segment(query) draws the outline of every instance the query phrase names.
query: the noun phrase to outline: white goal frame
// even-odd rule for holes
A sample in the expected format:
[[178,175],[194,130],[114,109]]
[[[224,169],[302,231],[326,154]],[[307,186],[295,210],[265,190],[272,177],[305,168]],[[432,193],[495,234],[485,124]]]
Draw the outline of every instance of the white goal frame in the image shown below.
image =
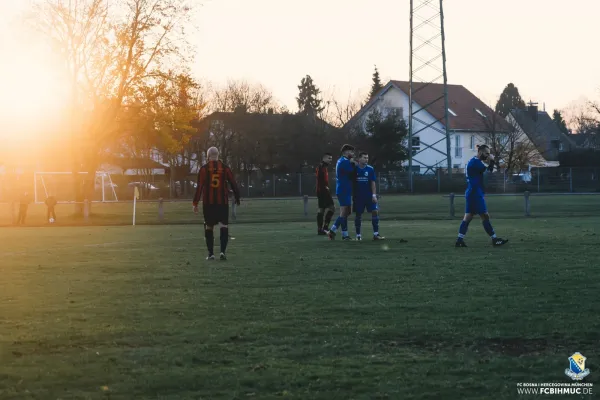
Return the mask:
[[[91,201],[94,202],[117,202],[118,199],[110,173],[102,171],[98,171],[95,173],[95,177],[101,177],[102,200],[98,201]],[[44,175],[73,175],[73,172],[43,172],[35,171],[34,174],[34,203],[39,204],[43,204],[45,200],[39,202],[37,193],[38,185],[38,177],[40,177],[41,181],[46,197],[48,196],[48,191],[44,179]],[[114,196],[114,200],[107,200],[105,194],[105,184],[107,178],[110,185],[110,190]],[[63,204],[76,203],[76,199],[72,201],[64,201],[58,202]],[[77,172],[78,175],[87,175],[89,172]]]

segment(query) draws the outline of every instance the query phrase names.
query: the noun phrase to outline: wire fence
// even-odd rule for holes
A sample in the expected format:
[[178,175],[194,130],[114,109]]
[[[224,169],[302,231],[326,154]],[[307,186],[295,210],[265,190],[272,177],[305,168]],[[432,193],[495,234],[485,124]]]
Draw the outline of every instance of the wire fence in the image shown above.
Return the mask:
[[[544,192],[555,193],[600,192],[600,168],[534,168],[527,173],[507,175],[501,172],[486,174],[486,193],[522,193],[526,191],[540,193]],[[145,177],[133,175],[113,175],[108,179],[97,179],[91,201],[99,201],[132,200],[135,186],[139,187],[142,200],[176,200],[191,199],[196,189],[195,177],[191,176],[181,181],[170,181],[166,175],[154,175]],[[315,196],[316,176],[310,169],[296,173],[267,173],[259,171],[250,171],[238,173],[236,179],[243,198],[277,198],[282,197]],[[11,176],[0,175],[0,202],[18,201],[23,192],[35,193],[38,201],[43,203],[46,192],[46,187],[50,188],[59,202],[70,202],[75,201],[73,175],[45,175],[44,187],[32,177],[22,177],[18,180],[11,180]],[[413,175],[413,194],[456,193],[464,192],[466,188],[466,177],[463,170],[457,168],[450,177],[441,169],[434,174],[424,175]],[[410,175],[406,172],[398,171],[379,172],[376,183],[378,194],[410,194]],[[334,192],[336,183],[333,166],[330,172],[330,187]]]
[[[600,193],[581,194],[577,193],[524,193],[522,194],[491,194],[487,196],[488,207],[494,219],[503,218],[523,218],[527,216],[535,218],[578,217],[600,217]],[[380,214],[382,220],[442,220],[462,217],[465,204],[464,193],[453,195],[382,195],[380,199]],[[310,226],[316,221],[317,201],[314,197],[305,196],[290,198],[255,198],[242,200],[242,204],[235,208],[230,205],[231,223],[276,223],[305,222]],[[109,203],[89,203],[85,217],[74,217],[76,204],[59,204],[56,208],[57,219],[53,226],[108,225],[131,225],[133,221],[133,203],[128,201]],[[136,225],[203,224],[202,215],[193,215],[191,201],[138,201],[136,207]],[[25,226],[48,226],[47,208],[39,203],[28,206]],[[13,226],[19,211],[19,205],[15,203],[0,203],[0,226]]]

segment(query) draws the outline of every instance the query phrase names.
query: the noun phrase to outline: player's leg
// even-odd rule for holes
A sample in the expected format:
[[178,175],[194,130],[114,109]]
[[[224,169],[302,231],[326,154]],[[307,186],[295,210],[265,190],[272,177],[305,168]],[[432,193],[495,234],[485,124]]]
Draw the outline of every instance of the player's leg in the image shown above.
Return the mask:
[[353,207],[353,210],[355,214],[354,225],[355,225],[356,239],[358,241],[362,240],[361,230],[362,222],[362,216],[364,209],[364,207],[356,203],[355,203]]
[[208,252],[207,260],[215,260],[214,251],[214,226],[218,223],[215,219],[214,207],[203,205],[204,224],[205,234],[205,239]]
[[468,227],[474,215],[478,213],[478,205],[475,196],[471,195],[466,196],[465,213],[460,225],[459,230],[458,236],[454,247],[467,247],[467,246],[464,240],[468,230]]
[[351,206],[349,205],[345,206],[342,215],[343,216],[341,221],[342,237],[343,240],[350,240],[349,234],[348,231],[348,217],[350,216],[351,212]]
[[338,217],[331,228],[328,233],[328,237],[332,240],[335,238],[337,230],[341,227],[342,228],[342,232],[346,231],[347,236],[347,218],[350,213],[349,209],[351,205],[351,196],[338,195],[338,200],[340,207],[340,213]]
[[[324,208],[321,207],[321,204],[319,204],[317,215],[317,228],[318,226],[317,233],[320,235],[324,234],[323,230],[324,218]],[[319,203],[322,201],[319,198]]]
[[220,260],[226,260],[226,251],[228,243],[229,238],[228,221],[229,212],[228,205],[221,205],[217,207],[219,207],[220,236]]
[[490,221],[490,216],[486,209],[480,216],[482,220],[483,226],[486,232],[490,237],[492,241],[492,246],[500,246],[505,244],[509,241],[498,237],[495,232]]
[[469,224],[473,218],[473,214],[470,212],[466,212],[464,215],[463,219],[460,224],[458,236],[456,242],[456,247],[467,247],[465,242],[464,239],[467,233]]
[[378,203],[374,203],[371,201],[368,202],[366,206],[368,212],[372,213],[371,214],[373,233],[373,240],[384,240],[385,238],[379,234],[379,210]]
[[331,196],[329,196],[328,199],[328,203],[326,209],[326,213],[324,218],[323,227],[323,231],[326,232],[329,230],[329,225],[333,216],[335,212],[335,206],[333,200]]

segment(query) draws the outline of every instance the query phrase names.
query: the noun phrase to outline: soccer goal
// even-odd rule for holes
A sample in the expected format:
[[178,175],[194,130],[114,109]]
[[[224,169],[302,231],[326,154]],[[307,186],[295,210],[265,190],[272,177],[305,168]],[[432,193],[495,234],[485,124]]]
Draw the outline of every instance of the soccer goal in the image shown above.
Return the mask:
[[[53,195],[59,203],[72,203],[76,201],[75,190],[74,174],[71,172],[34,172],[34,203],[44,203],[47,197]],[[118,186],[113,183],[110,173],[105,172],[96,172],[94,184],[94,190],[92,202],[113,202],[118,201],[117,192]],[[77,178],[81,186],[86,181],[88,172],[77,172]]]

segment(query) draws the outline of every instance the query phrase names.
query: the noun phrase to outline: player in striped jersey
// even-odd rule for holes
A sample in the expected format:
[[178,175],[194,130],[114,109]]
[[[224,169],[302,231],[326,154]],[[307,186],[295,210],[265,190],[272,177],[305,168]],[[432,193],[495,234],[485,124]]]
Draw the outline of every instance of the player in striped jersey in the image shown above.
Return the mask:
[[218,159],[219,155],[219,150],[215,147],[210,147],[207,152],[207,156],[208,162],[202,166],[198,174],[198,182],[196,192],[193,201],[193,209],[196,214],[198,213],[198,205],[201,200],[202,202],[205,230],[205,235],[208,252],[207,260],[214,260],[214,226],[220,223],[220,259],[225,260],[229,235],[228,228],[229,206],[229,189],[227,183],[231,188],[237,205],[240,205],[240,193],[232,173],[231,169]]

